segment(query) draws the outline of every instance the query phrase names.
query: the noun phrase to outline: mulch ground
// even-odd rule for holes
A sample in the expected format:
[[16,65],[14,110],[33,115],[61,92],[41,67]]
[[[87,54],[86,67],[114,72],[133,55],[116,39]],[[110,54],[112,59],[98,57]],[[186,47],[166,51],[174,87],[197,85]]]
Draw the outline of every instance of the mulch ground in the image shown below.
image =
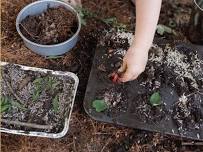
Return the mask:
[[[18,12],[26,5],[34,0],[1,0],[1,6],[2,16],[1,25],[2,35],[1,40],[2,44],[1,53],[1,60],[13,63],[64,71],[71,71],[75,73],[79,76],[80,82],[79,88],[76,99],[71,121],[69,133],[62,139],[52,139],[29,137],[5,134],[1,134],[1,144],[2,152],[29,152],[27,151],[38,152],[65,152],[69,151],[80,152],[105,152],[109,151],[122,152],[129,151],[133,152],[166,151],[203,151],[202,147],[194,146],[182,146],[183,139],[179,139],[175,137],[166,136],[156,133],[152,133],[145,131],[127,128],[99,122],[93,120],[87,116],[83,109],[82,104],[95,49],[100,33],[105,27],[101,22],[93,19],[88,19],[87,24],[89,26],[84,26],[80,34],[80,40],[76,47],[70,52],[66,54],[61,58],[55,59],[47,59],[32,52],[25,47],[22,40],[16,32],[15,21]],[[129,30],[134,30],[134,7],[132,6],[130,1],[122,0],[83,0],[83,6],[94,12],[99,13],[101,17],[106,18],[116,16],[118,21],[128,25]],[[188,22],[192,6],[190,0],[184,0],[180,1],[172,0],[164,0],[162,12],[160,19],[160,23],[168,25],[174,22],[176,23],[175,30],[179,32],[178,36],[170,36],[170,39],[186,40]]]

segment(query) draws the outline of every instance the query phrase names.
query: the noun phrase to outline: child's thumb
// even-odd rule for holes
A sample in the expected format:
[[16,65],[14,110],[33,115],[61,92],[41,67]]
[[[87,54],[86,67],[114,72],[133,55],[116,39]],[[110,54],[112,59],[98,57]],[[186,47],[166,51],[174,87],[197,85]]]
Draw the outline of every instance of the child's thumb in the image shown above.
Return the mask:
[[123,62],[121,66],[118,70],[118,73],[124,73],[127,69],[127,63],[125,62]]
[[119,81],[124,82],[130,81],[132,79],[133,75],[133,73],[131,73],[131,72],[128,68],[122,75],[119,79]]

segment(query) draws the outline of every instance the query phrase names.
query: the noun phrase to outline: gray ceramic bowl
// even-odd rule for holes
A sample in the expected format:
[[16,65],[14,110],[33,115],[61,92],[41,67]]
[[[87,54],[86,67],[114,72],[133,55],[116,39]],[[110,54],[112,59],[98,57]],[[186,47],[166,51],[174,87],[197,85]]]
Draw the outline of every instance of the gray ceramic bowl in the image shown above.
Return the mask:
[[[71,6],[66,3],[60,1],[54,0],[41,0],[30,4],[21,10],[17,17],[16,22],[16,27],[19,34],[22,38],[26,46],[33,51],[38,54],[44,56],[52,56],[61,55],[67,52],[73,48],[76,44],[78,40],[79,34],[81,27],[81,22],[80,17],[76,10]],[[23,19],[30,15],[36,15],[41,13],[45,11],[46,10],[48,5],[52,8],[54,7],[63,6],[73,13],[77,16],[78,23],[78,27],[77,31],[71,38],[64,42],[58,44],[50,45],[43,45],[35,43],[29,40],[21,33],[19,25]]]

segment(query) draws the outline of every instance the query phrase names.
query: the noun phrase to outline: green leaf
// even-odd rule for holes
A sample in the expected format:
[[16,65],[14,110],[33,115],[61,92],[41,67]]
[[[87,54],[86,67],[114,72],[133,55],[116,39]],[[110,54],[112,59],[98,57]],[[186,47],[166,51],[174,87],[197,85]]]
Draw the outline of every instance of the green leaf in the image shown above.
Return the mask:
[[11,102],[12,106],[16,107],[21,110],[27,110],[23,105],[16,101],[12,100]]
[[33,96],[32,94],[32,99],[33,101],[37,101],[39,99],[40,95],[41,92],[37,90],[35,90]]
[[56,82],[52,85],[52,89],[55,89],[60,83],[61,82]]
[[112,24],[117,23],[117,21],[116,17],[112,17],[110,18],[102,19],[103,22],[107,24]]
[[161,96],[159,92],[156,92],[152,94],[150,98],[150,102],[152,106],[156,106],[161,105],[162,101],[161,103]]
[[1,107],[0,112],[2,113],[8,111],[11,107],[11,105],[9,101],[9,98],[1,96],[0,99],[0,103]]
[[81,24],[84,26],[88,25],[87,24],[86,20],[82,18],[81,19]]
[[86,19],[89,18],[94,18],[98,16],[93,12],[92,12],[87,9],[83,7],[77,7],[79,6],[75,7],[75,8],[79,15],[81,19],[81,24],[85,26],[86,26],[87,22]]
[[40,77],[40,78],[35,79],[33,82],[35,89],[34,87],[34,91],[32,95],[32,99],[33,101],[37,101],[39,98],[41,93],[44,86],[43,87],[43,82],[46,80],[44,79]]
[[53,93],[60,83],[60,81],[56,81],[58,80],[54,77],[53,77],[45,76],[47,77],[39,78],[38,78],[33,81],[34,87],[35,85],[34,91],[32,95],[32,99],[33,101],[37,101],[38,100],[40,96],[43,91],[49,91],[49,92],[51,91]]
[[1,113],[8,111],[11,106],[8,104],[6,105],[1,106]]
[[164,35],[165,33],[172,34],[173,32],[173,31],[170,27],[160,24],[158,25],[157,26],[157,33],[161,35]]
[[97,112],[101,112],[105,111],[108,107],[105,101],[103,100],[94,100],[92,104],[93,108],[95,108]]
[[115,28],[120,31],[126,31],[127,26],[125,24],[119,23],[116,17],[110,17],[112,18],[101,19],[101,21],[108,25],[111,25]]
[[36,85],[37,84],[41,84],[43,82],[43,78],[38,78],[36,79],[32,82]]
[[46,89],[51,90],[49,89],[53,90],[60,84],[60,82],[56,80],[58,79],[51,77],[47,77],[46,82]]
[[55,97],[52,101],[53,108],[54,112],[58,112],[59,110],[59,98],[60,97],[56,96]]

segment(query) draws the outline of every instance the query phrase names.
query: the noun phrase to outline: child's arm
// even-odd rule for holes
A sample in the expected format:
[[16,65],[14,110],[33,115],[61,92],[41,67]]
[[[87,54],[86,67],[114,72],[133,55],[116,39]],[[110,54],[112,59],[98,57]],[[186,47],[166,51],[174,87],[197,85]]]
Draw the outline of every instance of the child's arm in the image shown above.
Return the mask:
[[161,4],[162,0],[135,0],[136,2],[136,24],[135,37],[134,41],[132,45],[127,52],[123,60],[123,64],[122,66],[119,70],[120,72],[124,72],[125,73],[121,76],[120,81],[124,82],[133,80],[137,78],[145,69],[146,64],[148,59],[148,52],[150,48],[153,41],[154,36],[160,12]]

